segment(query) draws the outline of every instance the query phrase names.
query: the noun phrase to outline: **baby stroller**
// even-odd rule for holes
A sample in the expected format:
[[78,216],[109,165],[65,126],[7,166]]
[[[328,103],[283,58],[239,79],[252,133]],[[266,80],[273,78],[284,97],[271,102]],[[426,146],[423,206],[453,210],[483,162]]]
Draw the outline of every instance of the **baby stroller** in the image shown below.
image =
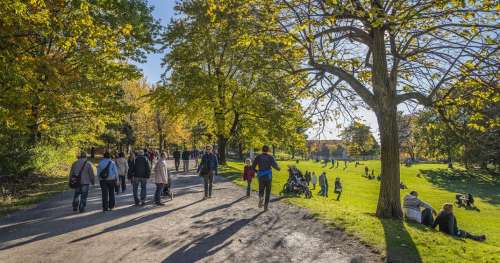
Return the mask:
[[300,195],[305,194],[303,195],[307,198],[311,198],[312,194],[308,187],[307,188],[307,183],[305,179],[301,173],[296,167],[292,166],[288,168],[289,176],[287,182],[286,182],[283,187],[282,194],[287,194]]

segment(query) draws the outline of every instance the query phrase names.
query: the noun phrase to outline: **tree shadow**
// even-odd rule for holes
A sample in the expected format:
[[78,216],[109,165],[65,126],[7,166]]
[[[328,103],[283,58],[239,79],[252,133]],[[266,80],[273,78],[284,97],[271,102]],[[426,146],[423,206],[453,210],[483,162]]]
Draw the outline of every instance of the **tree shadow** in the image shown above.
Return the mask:
[[169,210],[156,213],[138,217],[134,218],[122,223],[109,227],[105,229],[100,232],[89,235],[71,241],[68,243],[74,243],[89,239],[103,234],[123,229],[137,225],[162,217],[179,210],[183,209],[201,202],[201,199],[194,202],[186,205]]
[[455,169],[450,170],[448,169],[444,169],[422,170],[421,168],[420,172],[429,182],[445,190],[456,193],[470,193],[474,196],[476,196],[489,203],[496,205],[500,204],[500,183],[492,177],[484,174]]
[[394,219],[379,219],[383,226],[385,239],[386,243],[386,254],[387,252],[386,262],[396,263],[403,262],[422,262],[422,259],[410,235],[407,231],[403,223],[403,221]]
[[195,218],[200,217],[208,213],[217,211],[219,210],[228,208],[237,203],[247,198],[244,196],[237,199],[235,200],[230,203],[223,204],[212,208],[207,209],[195,215],[191,216],[191,218]]
[[250,218],[237,220],[224,229],[212,235],[205,234],[182,247],[177,250],[165,259],[162,262],[196,262],[214,254],[231,244],[233,240],[226,241],[241,229],[260,216],[264,212],[261,212]]

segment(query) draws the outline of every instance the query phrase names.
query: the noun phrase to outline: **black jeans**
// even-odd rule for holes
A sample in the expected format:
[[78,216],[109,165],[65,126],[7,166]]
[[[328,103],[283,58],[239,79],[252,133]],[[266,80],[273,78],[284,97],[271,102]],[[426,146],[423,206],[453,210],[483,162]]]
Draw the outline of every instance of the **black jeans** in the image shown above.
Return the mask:
[[264,208],[267,209],[270,197],[271,187],[271,183],[272,179],[268,176],[260,176],[258,177],[259,183],[259,198],[263,198],[265,194]]
[[203,176],[204,180],[204,196],[207,197],[211,197],[212,193],[212,190],[214,173],[215,172],[211,171],[207,174],[206,174]]
[[161,203],[161,198],[162,192],[164,188],[164,184],[156,183],[156,189],[155,193],[154,198],[155,203],[157,204]]
[[115,205],[115,192],[114,192],[116,184],[116,180],[102,180],[101,179],[100,184],[102,195],[102,203],[103,211],[106,211],[110,209],[113,209]]
[[180,160],[181,159],[174,159],[175,167],[176,171],[178,171],[179,170]]
[[251,191],[251,182],[253,181],[249,180],[247,182],[247,192],[246,193],[249,198]]
[[126,190],[126,178],[124,174],[123,176],[121,175],[119,177],[122,193],[123,192]]
[[434,220],[432,213],[432,211],[430,208],[426,208],[422,211],[421,216],[421,222],[422,224],[427,226],[432,227]]

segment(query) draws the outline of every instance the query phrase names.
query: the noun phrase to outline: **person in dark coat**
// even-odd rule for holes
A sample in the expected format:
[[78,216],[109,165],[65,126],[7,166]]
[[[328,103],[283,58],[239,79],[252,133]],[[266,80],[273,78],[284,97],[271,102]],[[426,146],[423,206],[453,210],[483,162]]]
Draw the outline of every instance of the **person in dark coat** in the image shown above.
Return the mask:
[[173,153],[174,162],[176,171],[178,172],[179,170],[181,154],[179,150],[177,148]]
[[133,176],[135,171],[134,169],[135,165],[135,154],[132,152],[131,152],[127,161],[128,162],[128,166],[129,168],[127,174],[127,179],[132,183]]
[[[264,206],[264,211],[267,211],[270,197],[272,178],[272,168],[273,168],[279,171],[280,169],[273,156],[269,154],[269,146],[265,145],[262,148],[262,153],[255,158],[252,165],[252,169],[256,170],[259,183],[259,202],[258,206],[260,207]],[[257,170],[257,165],[259,168]]]
[[189,169],[190,152],[186,150],[185,149],[182,153],[183,167],[184,174],[185,173],[187,173]]
[[213,178],[217,173],[218,165],[218,161],[217,156],[213,153],[213,149],[211,145],[206,145],[206,151],[203,155],[201,159],[200,165],[198,167],[197,171],[199,175],[203,177],[204,181],[204,199],[211,198],[212,194]]
[[255,176],[255,171],[252,167],[252,163],[251,159],[246,159],[245,161],[245,165],[243,175],[243,180],[247,182],[247,187],[246,196],[249,197],[250,197],[251,189],[251,183],[253,179]]
[[[135,159],[134,168],[134,173],[132,178],[133,192],[134,200],[136,205],[145,205],[145,201],[147,193],[146,185],[147,187],[147,181],[150,177],[151,173],[151,166],[146,154],[144,151],[140,151]],[[141,188],[140,197],[140,200],[138,196],[138,190],[139,184]]]
[[478,241],[483,241],[486,239],[485,235],[474,235],[467,232],[458,228],[458,224],[456,218],[453,213],[453,205],[449,203],[444,203],[442,211],[438,215],[435,220],[432,228],[439,226],[439,231],[456,237],[469,238]]

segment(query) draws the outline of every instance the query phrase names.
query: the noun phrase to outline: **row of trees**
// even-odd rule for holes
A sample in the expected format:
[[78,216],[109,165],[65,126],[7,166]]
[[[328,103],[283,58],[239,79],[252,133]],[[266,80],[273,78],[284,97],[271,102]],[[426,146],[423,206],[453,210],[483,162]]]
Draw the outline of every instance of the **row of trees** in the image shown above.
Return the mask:
[[0,175],[21,174],[33,169],[34,160],[48,155],[46,151],[56,152],[67,155],[69,149],[89,146],[99,142],[99,135],[107,129],[123,129],[112,125],[126,115],[136,109],[126,101],[123,83],[140,77],[138,70],[126,61],[143,61],[146,53],[152,50],[159,26],[152,16],[150,7],[143,0],[115,1],[60,0],[38,1],[5,0],[0,2],[0,157]]
[[[159,105],[167,97],[177,97],[177,104],[199,116],[216,134],[220,149],[225,149],[228,141],[249,134],[238,129],[246,129],[257,138],[279,138],[307,126],[301,125],[287,126],[281,123],[283,116],[303,116],[297,101],[302,95],[313,101],[308,109],[324,120],[341,115],[350,117],[352,111],[362,106],[372,110],[377,117],[380,137],[382,170],[383,177],[377,209],[377,216],[401,218],[399,167],[400,151],[398,121],[398,105],[421,105],[435,108],[444,119],[461,112],[448,111],[446,99],[462,86],[467,91],[471,85],[478,86],[476,93],[482,98],[485,86],[497,88],[483,76],[497,77],[498,54],[497,7],[494,1],[396,0],[257,0],[253,1],[189,0],[179,4],[176,9],[180,14],[170,25],[164,37],[165,47],[171,49],[165,60],[168,70],[165,75],[165,84],[157,94]],[[474,102],[454,95],[451,101]],[[225,151],[220,152],[223,161]],[[303,122],[294,120],[294,124]]]

